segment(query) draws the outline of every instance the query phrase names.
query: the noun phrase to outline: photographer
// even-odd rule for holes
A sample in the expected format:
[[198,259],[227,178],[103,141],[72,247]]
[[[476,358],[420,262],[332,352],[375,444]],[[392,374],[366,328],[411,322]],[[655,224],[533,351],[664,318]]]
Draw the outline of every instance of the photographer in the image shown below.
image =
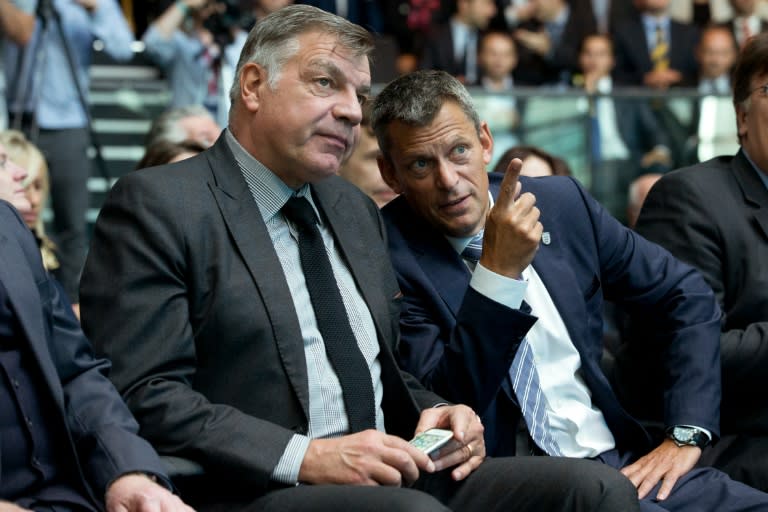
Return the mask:
[[247,34],[239,24],[240,14],[235,1],[215,2],[208,0],[177,0],[168,7],[150,25],[143,37],[147,53],[165,73],[170,84],[172,94],[171,107],[194,105],[204,105],[221,125],[225,125],[229,106],[228,92],[239,54]]
[[91,143],[86,97],[81,103],[79,93],[89,91],[89,70],[92,57],[94,40],[100,40],[106,54],[117,60],[129,60],[133,55],[131,47],[134,37],[116,0],[13,0],[13,4],[26,13],[20,25],[7,24],[17,30],[4,33],[4,68],[7,80],[7,95],[10,126],[21,129],[41,149],[47,160],[50,172],[53,215],[52,237],[59,247],[61,256],[61,281],[70,299],[76,303],[80,271],[85,258],[87,247],[86,213],[89,203],[87,183],[91,170],[87,149]]

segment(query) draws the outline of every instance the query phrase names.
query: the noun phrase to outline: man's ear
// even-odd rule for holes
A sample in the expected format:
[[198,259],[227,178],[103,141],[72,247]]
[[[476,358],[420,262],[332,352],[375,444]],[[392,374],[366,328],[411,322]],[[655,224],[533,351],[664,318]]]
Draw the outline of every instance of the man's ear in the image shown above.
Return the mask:
[[480,126],[479,137],[480,142],[483,150],[483,161],[486,166],[491,162],[493,154],[493,144],[494,146],[493,138],[488,125],[486,121],[482,121]]
[[258,64],[250,62],[244,65],[241,72],[240,79],[240,92],[243,105],[251,112],[255,112],[259,109],[261,95],[264,88],[268,86],[267,81],[266,70]]
[[377,162],[381,176],[387,185],[397,193],[401,195],[402,191],[399,181],[396,176],[396,172],[390,159],[386,158],[381,152],[377,156]]
[[740,140],[747,135],[747,131],[746,118],[748,114],[748,108],[742,103],[738,103],[735,108],[736,113],[737,129],[737,133]]

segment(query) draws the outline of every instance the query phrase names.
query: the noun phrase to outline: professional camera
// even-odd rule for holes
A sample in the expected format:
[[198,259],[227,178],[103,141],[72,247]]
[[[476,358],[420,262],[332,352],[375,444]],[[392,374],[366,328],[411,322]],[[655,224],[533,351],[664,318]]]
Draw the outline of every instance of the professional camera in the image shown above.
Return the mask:
[[214,3],[219,7],[215,13],[210,16],[204,21],[204,25],[213,35],[215,40],[222,48],[232,43],[233,37],[232,33],[234,28],[240,28],[246,30],[250,29],[253,25],[253,19],[251,13],[243,9],[241,0],[220,0],[212,3]]

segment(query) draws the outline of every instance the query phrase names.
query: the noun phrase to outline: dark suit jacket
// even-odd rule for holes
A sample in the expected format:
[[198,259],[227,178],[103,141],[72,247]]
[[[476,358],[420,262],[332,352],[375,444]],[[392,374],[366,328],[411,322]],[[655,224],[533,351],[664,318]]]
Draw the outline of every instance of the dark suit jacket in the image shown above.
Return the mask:
[[[454,53],[452,32],[450,23],[447,22],[436,27],[428,37],[425,46],[419,65],[421,69],[429,69],[442,70],[454,76],[460,76],[462,77],[466,75],[466,54],[462,60],[457,60]],[[478,45],[480,36],[478,34]]]
[[638,232],[668,249],[676,256],[698,268],[714,291],[723,309],[721,346],[723,385],[722,420],[723,433],[748,433],[765,435],[768,431],[768,413],[763,395],[754,391],[765,387],[768,362],[768,191],[742,152],[733,157],[721,157],[668,174],[655,185],[645,203],[637,225]]
[[[112,190],[99,216],[81,284],[83,325],[98,349],[114,361],[113,379],[142,426],[142,433],[163,453],[187,457],[205,466],[207,478],[219,478],[218,496],[230,495],[235,487],[245,488],[252,498],[267,490],[272,472],[294,433],[306,434],[308,427],[308,385],[303,342],[297,316],[283,271],[258,208],[223,136],[210,150],[181,163],[134,172],[122,178]],[[383,408],[388,432],[406,438],[412,437],[420,408],[433,405],[442,399],[422,388],[413,377],[399,373],[392,352],[397,337],[400,295],[383,243],[384,230],[376,206],[355,187],[334,176],[311,187],[318,206],[323,211],[371,313],[379,336],[384,395]]]
[[33,237],[15,210],[0,200],[0,278],[16,315],[24,337],[41,371],[44,389],[48,390],[56,406],[56,424],[49,427],[63,433],[68,442],[65,447],[68,457],[77,462],[77,468],[62,468],[71,475],[78,475],[82,484],[81,492],[87,492],[92,500],[103,508],[103,500],[108,484],[124,473],[140,471],[157,475],[167,480],[157,455],[148,443],[137,435],[138,426],[106,375],[109,369],[109,361],[94,358],[90,344],[83,334],[67,300],[62,297],[59,287],[43,269],[39,250]]
[[[614,77],[616,85],[643,85],[644,74],[652,70],[652,66],[644,29],[640,16],[626,18],[623,23],[619,24],[613,33],[615,58]],[[670,39],[669,46],[670,68],[680,71],[683,75],[683,79],[679,86],[695,86],[698,67],[694,55],[699,35],[696,26],[670,21]]]
[[[578,53],[581,42],[585,36],[596,32],[596,26],[594,18],[590,12],[577,10],[573,5],[559,42],[555,47],[552,55],[544,57],[528,49],[520,44],[517,44],[518,56],[518,63],[513,73],[517,84],[524,85],[534,85],[560,83],[569,84],[571,74],[578,68]],[[537,21],[531,20],[520,25],[519,28],[535,32],[544,30],[543,24]]]
[[[650,448],[648,435],[621,406],[599,364],[602,352],[602,307],[604,298],[634,305],[654,328],[654,337],[645,340],[644,351],[664,350],[673,381],[669,381],[664,418],[667,424],[693,424],[718,432],[720,394],[717,335],[720,313],[710,289],[695,270],[671,257],[665,250],[642,239],[609,216],[573,179],[562,177],[528,179],[521,177],[522,189],[536,195],[544,230],[550,233],[551,243],[541,245],[532,263],[556,305],[582,360],[582,376],[591,392],[594,405],[602,411],[620,449],[644,452]],[[463,261],[442,235],[419,219],[402,196],[383,209],[388,232],[390,253],[404,296],[401,330],[400,354],[404,366],[435,391],[452,400],[464,401],[483,413],[489,451],[493,455],[514,453],[514,431],[519,414],[507,373],[517,347],[536,317],[504,307],[468,287],[471,276]],[[491,191],[495,196],[502,176],[491,174]]]

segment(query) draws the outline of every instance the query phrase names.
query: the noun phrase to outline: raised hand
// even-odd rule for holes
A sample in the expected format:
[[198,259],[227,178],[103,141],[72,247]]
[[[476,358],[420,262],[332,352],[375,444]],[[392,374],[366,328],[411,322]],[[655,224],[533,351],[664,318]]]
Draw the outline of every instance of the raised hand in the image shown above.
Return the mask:
[[482,256],[479,262],[489,270],[508,277],[517,279],[532,260],[538,248],[543,230],[543,225],[539,222],[540,210],[535,206],[536,198],[532,193],[521,194],[521,186],[518,179],[522,165],[521,159],[513,159],[509,164],[494,206],[489,213],[485,228]]

